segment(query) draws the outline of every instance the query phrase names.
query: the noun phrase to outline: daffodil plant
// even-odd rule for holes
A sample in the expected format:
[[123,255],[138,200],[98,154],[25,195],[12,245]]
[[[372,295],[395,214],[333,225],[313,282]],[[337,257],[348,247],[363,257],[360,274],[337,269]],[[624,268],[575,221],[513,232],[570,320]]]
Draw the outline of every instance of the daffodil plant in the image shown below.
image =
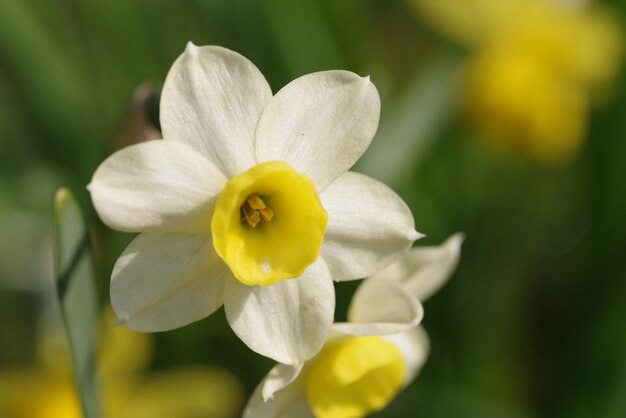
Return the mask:
[[230,50],[214,46],[197,47],[191,43],[173,65],[164,84],[160,106],[160,117],[163,139],[133,145],[116,152],[98,167],[88,187],[97,213],[108,226],[121,231],[141,233],[119,257],[111,277],[111,301],[119,322],[139,331],[163,331],[179,327],[208,316],[223,305],[231,328],[250,349],[285,364],[301,364],[315,355],[324,345],[333,321],[335,302],[333,282],[367,277],[402,256],[419,236],[408,206],[388,187],[363,175],[347,171],[365,151],[377,130],[381,99],[369,78],[345,71],[327,71],[305,75],[288,84],[274,95],[260,71],[246,58]]
[[427,334],[419,324],[423,313],[420,301],[426,300],[446,282],[457,266],[463,237],[456,233],[440,246],[415,248],[398,261],[367,279],[360,285],[351,302],[348,314],[349,322],[334,324],[333,331],[319,354],[303,364],[297,365],[278,364],[258,386],[247,405],[243,418],[359,418],[383,408],[394,398],[397,393],[415,378],[428,356],[429,342]]

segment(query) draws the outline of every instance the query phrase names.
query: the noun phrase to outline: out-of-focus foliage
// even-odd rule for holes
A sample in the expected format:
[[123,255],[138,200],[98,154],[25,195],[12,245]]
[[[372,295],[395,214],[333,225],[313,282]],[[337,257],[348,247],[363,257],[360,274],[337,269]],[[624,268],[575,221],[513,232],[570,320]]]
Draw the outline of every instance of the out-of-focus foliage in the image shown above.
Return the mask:
[[[412,0],[277,1],[147,0],[84,1],[2,0],[0,4],[0,337],[0,370],[20,369],[37,363],[37,327],[48,327],[58,315],[52,296],[52,199],[57,188],[66,184],[74,191],[93,232],[97,280],[101,305],[108,304],[108,282],[114,261],[132,237],[106,230],[93,214],[85,187],[98,163],[118,147],[154,135],[158,124],[158,100],[145,89],[132,98],[140,84],[158,87],[187,42],[224,45],[251,59],[267,77],[274,92],[293,78],[314,71],[339,68],[370,76],[383,97],[380,130],[358,169],[388,182],[411,206],[418,230],[428,235],[419,245],[436,244],[454,231],[464,231],[467,237],[458,271],[448,285],[428,303],[424,321],[431,338],[431,355],[419,378],[376,417],[453,417],[626,417],[626,287],[623,249],[626,245],[626,77],[614,57],[621,41],[604,41],[587,48],[593,37],[615,38],[608,26],[591,24],[591,32],[579,32],[582,23],[611,21],[610,27],[625,27],[626,4],[619,1],[558,1],[586,11],[567,25],[568,42],[557,42],[560,57],[571,62],[545,73],[545,62],[518,57],[518,66],[499,58],[549,43],[516,40],[516,48],[486,48],[486,36],[470,35],[489,26],[451,6],[461,23],[442,23],[444,13],[418,13]],[[526,109],[550,121],[550,132],[575,132],[580,144],[566,165],[544,166],[515,153],[494,153],[492,148],[470,138],[484,137],[468,123],[466,95],[468,67],[481,83],[538,74],[539,80],[560,80],[555,91],[547,81],[518,89]],[[191,365],[218,365],[237,375],[249,393],[273,365],[245,348],[228,328],[222,312],[182,329],[156,335],[156,348],[150,368],[155,371]],[[501,15],[505,2],[469,0],[497,26],[514,29]],[[339,320],[357,283],[337,284]],[[507,89],[483,87],[486,100]],[[562,89],[581,99],[563,104]],[[128,404],[144,410],[137,397]]]
[[[193,417],[202,416],[210,418],[234,418],[240,413],[244,399],[240,382],[230,373],[218,367],[188,365],[147,374],[146,369],[152,357],[153,341],[151,335],[136,333],[122,327],[110,328],[115,318],[111,311],[107,310],[98,329],[102,342],[97,360],[99,381],[104,388],[103,395],[104,410],[108,416],[124,418]],[[37,344],[37,363],[26,366],[8,368],[0,371],[0,415],[12,418],[43,418],[52,417],[75,418],[83,417],[69,359],[69,354],[61,324],[48,323]],[[86,416],[94,416],[94,409],[86,409]]]

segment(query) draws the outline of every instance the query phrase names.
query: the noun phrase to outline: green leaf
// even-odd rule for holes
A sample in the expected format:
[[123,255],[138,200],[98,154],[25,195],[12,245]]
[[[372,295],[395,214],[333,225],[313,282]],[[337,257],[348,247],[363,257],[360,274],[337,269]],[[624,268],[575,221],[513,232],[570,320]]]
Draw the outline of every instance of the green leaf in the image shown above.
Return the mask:
[[320,3],[307,0],[298,0],[286,2],[281,0],[270,0],[259,3],[265,8],[267,21],[287,67],[292,76],[333,68],[344,68],[348,66],[343,57],[335,35],[328,21],[325,17],[323,7]]
[[96,364],[95,351],[97,323],[97,305],[96,288],[88,236],[79,206],[69,190],[64,188],[58,190],[55,198],[54,213],[55,238],[54,242],[55,272],[57,289],[64,323],[69,344],[76,382],[85,418],[96,418],[101,416],[99,394],[95,376]]
[[406,177],[412,173],[415,166],[421,162],[434,143],[442,129],[447,125],[454,114],[459,73],[459,57],[447,54],[442,54],[431,61],[428,65],[419,69],[407,84],[405,92],[395,103],[383,103],[378,131],[375,138],[366,152],[357,164],[355,170],[389,184],[397,183],[399,179]]
[[[48,29],[42,24],[30,2],[21,0],[1,0],[0,5],[0,58],[2,69],[18,93],[20,101],[23,101],[36,125],[44,129],[45,133],[38,136],[46,140],[40,146],[47,150],[53,149],[67,166],[85,173],[89,173],[98,160],[98,146],[102,138],[94,138],[94,134],[103,130],[103,114],[97,106],[97,102],[90,79],[91,74],[83,64],[85,60],[84,52],[79,55],[71,55],[72,47],[58,43],[57,34],[59,27]],[[70,148],[81,158],[69,157],[69,153],[61,152]],[[69,18],[65,27],[70,27],[76,22]],[[82,44],[82,39],[75,39],[76,43]],[[92,141],[82,141],[86,137],[92,138]],[[50,13],[55,9],[52,5]]]

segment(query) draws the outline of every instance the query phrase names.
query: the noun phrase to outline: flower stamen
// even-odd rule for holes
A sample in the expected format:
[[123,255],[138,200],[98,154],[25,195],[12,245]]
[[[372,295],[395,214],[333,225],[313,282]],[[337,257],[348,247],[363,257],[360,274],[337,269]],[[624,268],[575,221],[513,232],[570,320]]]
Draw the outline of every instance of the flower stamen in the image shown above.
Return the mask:
[[271,221],[274,215],[273,210],[266,205],[262,198],[252,192],[246,199],[240,208],[242,221],[244,220],[254,229],[262,220],[267,222]]

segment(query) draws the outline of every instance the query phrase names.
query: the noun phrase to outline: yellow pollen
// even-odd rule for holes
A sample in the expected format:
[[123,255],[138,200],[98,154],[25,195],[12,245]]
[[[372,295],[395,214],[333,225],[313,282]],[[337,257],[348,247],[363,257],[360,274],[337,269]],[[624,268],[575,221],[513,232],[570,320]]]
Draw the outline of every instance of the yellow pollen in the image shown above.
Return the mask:
[[240,209],[242,221],[245,220],[254,229],[262,220],[267,222],[271,221],[274,215],[273,211],[265,203],[259,196],[253,193],[248,196]]

